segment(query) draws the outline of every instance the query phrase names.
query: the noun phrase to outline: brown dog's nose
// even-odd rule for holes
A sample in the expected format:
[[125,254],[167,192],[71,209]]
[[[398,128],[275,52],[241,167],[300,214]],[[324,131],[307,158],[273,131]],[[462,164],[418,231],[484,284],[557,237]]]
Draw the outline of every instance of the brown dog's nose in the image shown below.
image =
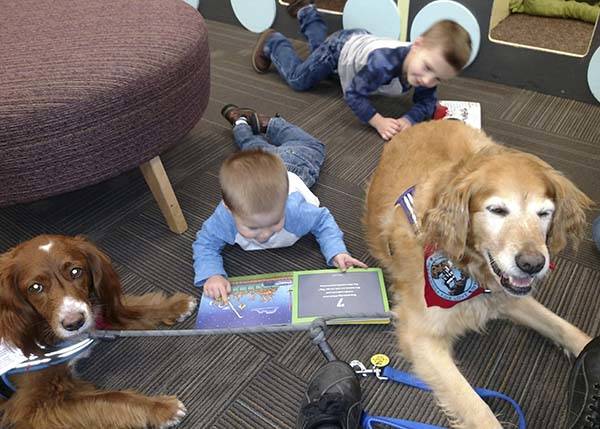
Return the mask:
[[82,327],[85,322],[84,314],[80,312],[80,313],[69,314],[61,321],[61,325],[68,331],[75,331]]
[[519,268],[524,272],[531,275],[535,274],[541,271],[545,264],[545,256],[541,252],[535,251],[522,251],[517,254],[515,258],[516,263]]

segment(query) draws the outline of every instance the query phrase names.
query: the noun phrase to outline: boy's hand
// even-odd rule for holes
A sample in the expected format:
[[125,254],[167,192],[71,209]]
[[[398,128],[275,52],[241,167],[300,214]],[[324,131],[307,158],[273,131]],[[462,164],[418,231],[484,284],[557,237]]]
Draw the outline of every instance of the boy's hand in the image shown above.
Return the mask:
[[220,275],[210,276],[203,286],[203,293],[215,300],[221,297],[226,304],[228,301],[228,295],[231,291],[231,286],[229,281],[224,277]]
[[392,138],[395,134],[401,131],[401,127],[397,119],[384,117],[378,113],[377,113],[367,122],[377,130],[380,135],[384,140],[388,140]]
[[400,129],[399,132],[403,131],[411,127],[412,125],[412,123],[407,118],[403,117],[399,118],[396,121]]
[[336,255],[333,260],[333,264],[340,269],[345,272],[348,268],[356,266],[363,268],[367,268],[367,265],[360,261],[352,257],[347,253],[341,253]]

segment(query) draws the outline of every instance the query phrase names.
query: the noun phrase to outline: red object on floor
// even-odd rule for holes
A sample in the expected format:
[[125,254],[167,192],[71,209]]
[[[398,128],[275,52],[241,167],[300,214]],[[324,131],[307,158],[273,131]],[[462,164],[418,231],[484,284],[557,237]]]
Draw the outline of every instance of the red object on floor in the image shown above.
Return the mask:
[[432,118],[435,120],[442,119],[445,117],[448,111],[448,108],[438,103],[437,102],[436,107]]

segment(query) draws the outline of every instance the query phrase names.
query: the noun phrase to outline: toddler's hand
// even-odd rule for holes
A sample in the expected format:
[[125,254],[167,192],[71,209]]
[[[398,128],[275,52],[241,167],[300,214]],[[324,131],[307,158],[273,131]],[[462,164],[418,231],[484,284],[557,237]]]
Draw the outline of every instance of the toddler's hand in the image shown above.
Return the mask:
[[392,138],[395,134],[401,131],[400,126],[397,119],[384,117],[378,113],[377,113],[369,120],[369,124],[375,128],[384,140],[388,140]]
[[220,275],[210,276],[203,286],[203,293],[215,300],[221,297],[226,304],[228,301],[228,295],[231,291],[231,286],[229,281],[224,277]]
[[346,271],[348,268],[356,266],[363,268],[367,268],[367,265],[360,261],[352,257],[347,253],[340,253],[334,257],[333,262],[334,265],[343,271]]
[[411,127],[413,125],[412,124],[407,118],[403,117],[399,118],[396,121],[400,129],[399,132],[403,131]]

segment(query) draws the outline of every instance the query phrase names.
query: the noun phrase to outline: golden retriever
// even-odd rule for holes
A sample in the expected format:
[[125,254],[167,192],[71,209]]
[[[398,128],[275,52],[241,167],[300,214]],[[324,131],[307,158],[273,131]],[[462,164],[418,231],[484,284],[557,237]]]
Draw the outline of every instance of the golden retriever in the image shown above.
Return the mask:
[[[52,345],[84,335],[100,321],[114,329],[151,329],[161,323],[172,324],[190,315],[197,303],[191,296],[179,293],[169,297],[156,293],[134,296],[122,295],[120,281],[107,256],[84,238],[52,235],[42,235],[19,245],[0,256],[0,340],[20,349],[25,355],[41,353],[40,346]],[[0,403],[0,427],[20,429],[42,428],[47,429],[91,429],[166,428],[177,424],[185,414],[185,406],[174,396],[149,397],[132,391],[100,391],[90,384],[74,377],[71,365],[65,363],[40,370],[11,375],[9,381],[17,389],[8,400]]]
[[[394,309],[398,322],[396,331],[402,353],[412,364],[414,372],[428,384],[454,427],[484,429],[502,427],[486,403],[478,396],[458,369],[452,357],[453,342],[468,330],[481,331],[489,319],[505,318],[534,329],[576,355],[584,348],[590,337],[537,302],[530,294],[534,286],[548,273],[551,259],[572,239],[577,243],[586,224],[585,211],[593,202],[565,177],[537,157],[496,144],[484,133],[456,121],[434,121],[414,126],[393,138],[385,147],[380,162],[373,175],[367,193],[364,221],[370,250],[390,275],[397,303]],[[470,277],[471,298],[461,300],[444,290],[431,299],[425,291],[426,267],[439,263],[440,257],[457,269],[454,281]],[[396,205],[399,196],[412,186],[416,221],[413,227],[401,206]],[[433,271],[438,277],[441,272],[438,265]],[[432,277],[427,279],[430,283],[441,281]]]

